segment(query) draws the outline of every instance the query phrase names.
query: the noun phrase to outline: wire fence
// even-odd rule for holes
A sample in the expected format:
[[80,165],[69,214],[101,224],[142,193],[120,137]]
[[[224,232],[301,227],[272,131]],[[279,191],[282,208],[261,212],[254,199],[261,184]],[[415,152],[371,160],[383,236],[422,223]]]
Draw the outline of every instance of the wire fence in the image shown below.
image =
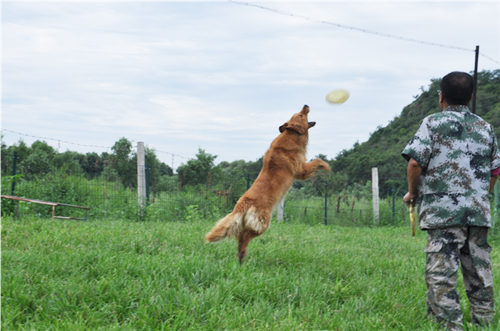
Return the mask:
[[[71,167],[69,163],[58,167],[45,164],[41,160],[33,164],[19,156],[5,154],[2,159],[2,195],[6,195],[81,206],[90,207],[87,217],[97,219],[107,217],[130,219],[185,221],[198,218],[214,221],[230,212],[238,200],[257,178],[258,173],[239,173],[230,175],[209,172],[195,182],[184,173],[157,176],[159,169],[146,165],[144,170],[137,166],[121,169],[103,166],[96,170]],[[317,178],[314,183],[309,183],[309,188],[294,185],[284,200],[284,221],[314,224],[332,224],[348,226],[371,226],[375,225],[371,197],[371,191],[367,189],[354,192],[333,192],[334,183]],[[48,218],[52,212],[51,206],[2,199],[2,214],[35,215]],[[388,198],[381,200],[379,224],[400,224],[406,215],[406,208],[400,199]],[[84,211],[62,206],[56,211],[60,216],[83,217]],[[146,192],[142,198],[138,192],[138,185],[143,179],[146,184]],[[145,173],[145,178],[141,178],[141,173]]]
[[[74,168],[67,165],[60,167],[40,166],[43,162],[33,165],[14,155],[2,155],[2,195],[6,195],[52,202],[89,207],[88,217],[95,219],[110,217],[137,220],[188,221],[194,219],[205,219],[209,221],[215,221],[231,211],[238,200],[257,178],[258,173],[238,173],[230,175],[209,172],[204,176],[198,177],[195,182],[185,173],[157,176],[158,169],[146,165],[142,168],[136,165],[122,170],[104,166],[100,171],[85,171],[81,168]],[[402,200],[401,193],[394,188],[391,194],[379,200],[379,219],[374,216],[371,187],[359,186],[357,190],[333,191],[337,184],[317,177],[305,185],[295,183],[284,199],[283,210],[283,221],[297,223],[354,226],[408,225],[408,211]],[[2,199],[2,215],[34,215],[48,218],[53,213],[52,206]],[[76,217],[82,218],[87,211],[60,205],[57,209],[58,216]],[[492,202],[492,212],[495,222],[499,215],[498,211],[500,207],[497,200],[496,204]],[[145,184],[145,191],[142,196],[137,188],[142,180]]]

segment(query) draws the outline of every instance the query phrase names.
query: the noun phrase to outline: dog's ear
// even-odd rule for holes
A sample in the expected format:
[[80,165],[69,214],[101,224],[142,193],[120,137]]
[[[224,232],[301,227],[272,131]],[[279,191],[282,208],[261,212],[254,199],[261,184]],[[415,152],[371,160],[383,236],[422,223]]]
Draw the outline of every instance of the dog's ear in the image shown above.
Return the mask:
[[279,127],[279,130],[281,134],[288,126],[288,123],[284,123],[283,125]]

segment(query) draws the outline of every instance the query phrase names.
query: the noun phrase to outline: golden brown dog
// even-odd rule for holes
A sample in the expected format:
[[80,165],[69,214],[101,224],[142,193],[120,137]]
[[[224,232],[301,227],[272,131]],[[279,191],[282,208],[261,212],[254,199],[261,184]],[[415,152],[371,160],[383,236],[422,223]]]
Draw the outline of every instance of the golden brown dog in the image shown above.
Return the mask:
[[250,240],[264,233],[270,224],[273,209],[282,199],[293,183],[294,178],[304,180],[320,169],[330,172],[330,166],[320,158],[306,164],[306,149],[308,141],[308,129],[314,126],[316,122],[308,122],[309,108],[306,104],[299,113],[293,115],[291,119],[279,128],[280,134],[272,143],[263,160],[263,167],[259,175],[251,187],[239,200],[231,213],[219,220],[212,230],[206,236],[207,242],[215,242],[234,235],[238,240],[238,257],[241,264],[244,260]]

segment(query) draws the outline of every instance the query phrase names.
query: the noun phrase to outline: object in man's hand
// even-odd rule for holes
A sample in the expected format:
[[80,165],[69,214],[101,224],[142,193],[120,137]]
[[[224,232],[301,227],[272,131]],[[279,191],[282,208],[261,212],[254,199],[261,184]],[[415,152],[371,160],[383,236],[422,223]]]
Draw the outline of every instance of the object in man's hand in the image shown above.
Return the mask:
[[409,208],[410,212],[411,230],[412,236],[415,236],[416,232],[416,225],[417,217],[415,208],[413,204],[413,200],[410,201],[410,206]]

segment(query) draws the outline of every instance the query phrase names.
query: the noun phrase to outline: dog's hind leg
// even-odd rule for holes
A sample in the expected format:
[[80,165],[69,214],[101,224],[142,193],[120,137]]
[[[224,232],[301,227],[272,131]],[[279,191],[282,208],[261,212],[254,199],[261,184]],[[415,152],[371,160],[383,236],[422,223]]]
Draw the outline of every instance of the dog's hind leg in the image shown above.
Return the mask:
[[247,248],[250,241],[254,238],[264,233],[270,225],[272,213],[272,208],[267,209],[265,208],[258,209],[252,205],[247,211],[244,221],[244,228],[238,235],[238,253],[237,255],[241,265],[244,261],[247,253]]
[[250,241],[254,238],[262,234],[266,231],[270,224],[272,214],[270,210],[265,209],[258,211],[253,207],[248,210],[246,217],[246,221],[245,228],[238,237],[238,253],[237,255],[241,265],[244,261],[247,253],[247,248]]
[[247,253],[247,248],[250,241],[254,238],[260,235],[260,234],[252,230],[246,230],[242,232],[238,238],[238,252],[237,256],[241,265],[244,261]]

